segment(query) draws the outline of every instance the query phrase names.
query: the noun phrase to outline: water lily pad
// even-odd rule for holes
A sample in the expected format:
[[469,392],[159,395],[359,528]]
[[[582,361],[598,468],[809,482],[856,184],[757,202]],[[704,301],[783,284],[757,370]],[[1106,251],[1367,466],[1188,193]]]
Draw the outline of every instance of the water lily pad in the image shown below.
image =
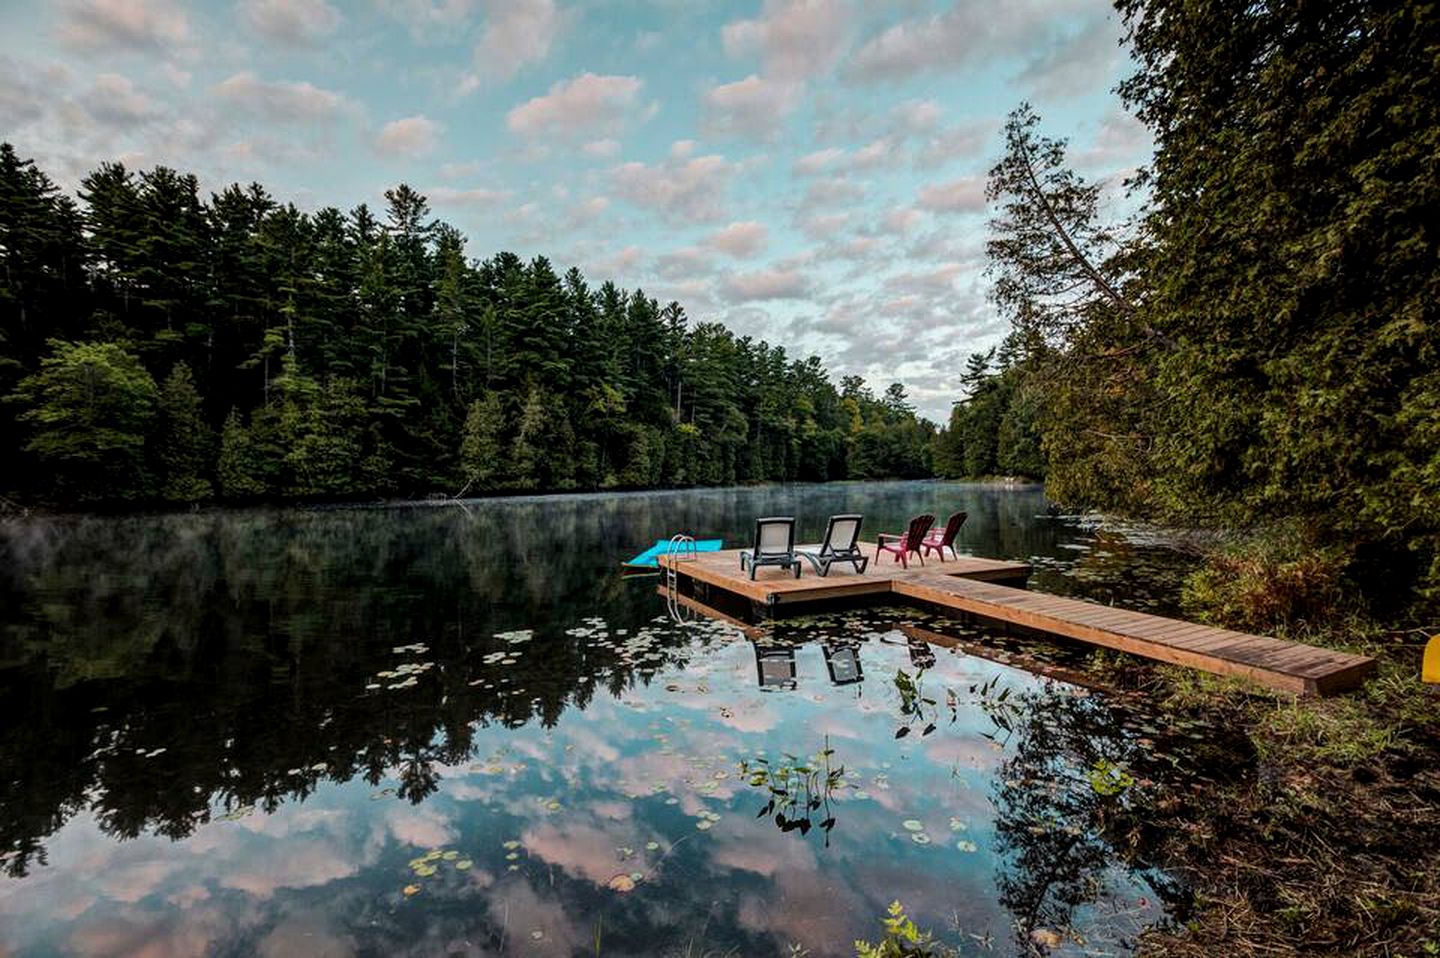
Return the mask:
[[459,855],[458,851],[450,850],[444,852],[441,857],[446,861],[453,861],[458,859]]
[[696,822],[696,828],[703,831],[708,830],[713,827],[713,823],[708,819],[701,819]]
[[957,818],[951,817],[949,821],[949,826],[952,831],[961,831],[966,830],[967,826],[964,822]]
[[957,849],[963,852],[972,853],[977,851],[977,846],[973,841],[965,840],[959,840],[956,845]]
[[408,897],[412,896],[420,892],[420,886],[413,884],[405,886],[402,890],[404,895]]
[[453,866],[456,870],[463,871],[470,870],[473,866],[473,861],[469,859],[460,859],[455,861]]
[[924,826],[920,821],[912,819],[907,819],[901,823],[903,828],[910,832],[921,832]]
[[922,845],[927,845],[931,843],[929,836],[922,832],[916,832],[911,835],[911,839],[915,844]]
[[503,847],[508,850],[513,850],[519,848],[522,844],[517,840],[510,840],[503,842]]
[[436,874],[436,868],[432,865],[422,863],[422,864],[415,866],[413,870],[416,875],[420,877],[429,877]]
[[658,842],[651,841],[646,843],[645,848],[649,851],[653,851],[657,850],[661,847]]
[[636,881],[628,874],[617,874],[610,879],[607,883],[607,887],[611,890],[621,893],[627,893],[634,890],[636,886]]

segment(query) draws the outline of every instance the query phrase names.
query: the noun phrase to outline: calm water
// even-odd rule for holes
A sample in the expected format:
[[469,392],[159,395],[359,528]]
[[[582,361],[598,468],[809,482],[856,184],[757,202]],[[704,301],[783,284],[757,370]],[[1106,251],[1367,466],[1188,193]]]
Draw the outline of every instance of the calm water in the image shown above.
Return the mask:
[[[728,955],[850,954],[855,937],[877,937],[881,912],[898,897],[919,922],[968,954],[1022,954],[1036,930],[1065,936],[1056,953],[1124,953],[1138,931],[1175,913],[1185,891],[1114,831],[1115,810],[1152,787],[1198,773],[1208,730],[1168,728],[1133,699],[1074,684],[1069,650],[988,636],[901,606],[780,623],[750,637],[727,623],[671,621],[653,578],[621,578],[617,561],[680,529],[739,543],[755,514],[797,513],[812,540],[829,512],[863,511],[869,532],[898,530],[912,512],[969,510],[960,551],[1036,562],[1033,587],[1166,611],[1188,561],[1161,546],[1046,517],[1038,489],[899,483],[503,500],[432,506],[8,520],[0,533],[0,955]],[[1102,794],[1114,767],[1137,780],[1119,795]]]

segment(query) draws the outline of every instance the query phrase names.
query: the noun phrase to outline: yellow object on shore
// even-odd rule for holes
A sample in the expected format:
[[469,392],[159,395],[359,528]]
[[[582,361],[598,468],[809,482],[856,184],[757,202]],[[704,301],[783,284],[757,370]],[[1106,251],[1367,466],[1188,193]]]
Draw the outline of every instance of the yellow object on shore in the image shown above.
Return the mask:
[[1422,669],[1422,681],[1426,683],[1433,683],[1440,684],[1440,635],[1435,635],[1430,638],[1424,651]]

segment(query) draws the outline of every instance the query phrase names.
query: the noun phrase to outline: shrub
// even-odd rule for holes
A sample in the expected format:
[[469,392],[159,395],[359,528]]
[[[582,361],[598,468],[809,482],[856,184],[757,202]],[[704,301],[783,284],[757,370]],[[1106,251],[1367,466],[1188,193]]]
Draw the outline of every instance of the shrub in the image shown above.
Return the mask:
[[1208,556],[1204,565],[1189,576],[1183,589],[1182,602],[1188,612],[1217,624],[1248,631],[1263,632],[1299,627],[1313,627],[1354,611],[1355,604],[1346,583],[1346,570],[1352,558],[1343,548],[1314,546],[1310,536],[1290,525],[1273,528]]

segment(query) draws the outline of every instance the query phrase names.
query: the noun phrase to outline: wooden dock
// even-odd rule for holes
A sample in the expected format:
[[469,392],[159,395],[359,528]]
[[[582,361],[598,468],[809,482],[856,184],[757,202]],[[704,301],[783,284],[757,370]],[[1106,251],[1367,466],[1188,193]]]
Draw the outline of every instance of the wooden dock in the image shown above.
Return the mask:
[[[722,606],[722,596],[748,601],[752,614],[763,616],[799,609],[803,603],[874,600],[890,596],[1218,674],[1243,677],[1269,687],[1302,695],[1327,695],[1355,687],[1375,670],[1370,658],[1267,637],[1226,630],[1024,589],[1031,568],[1027,563],[969,557],[902,568],[898,563],[872,561],[863,575],[846,566],[833,566],[828,578],[815,575],[807,564],[801,579],[776,568],[762,568],[754,581],[739,569],[739,550],[725,550],[678,562],[662,556],[661,565],[674,567],[681,590],[707,605]],[[865,552],[873,557],[874,545],[868,545]]]

